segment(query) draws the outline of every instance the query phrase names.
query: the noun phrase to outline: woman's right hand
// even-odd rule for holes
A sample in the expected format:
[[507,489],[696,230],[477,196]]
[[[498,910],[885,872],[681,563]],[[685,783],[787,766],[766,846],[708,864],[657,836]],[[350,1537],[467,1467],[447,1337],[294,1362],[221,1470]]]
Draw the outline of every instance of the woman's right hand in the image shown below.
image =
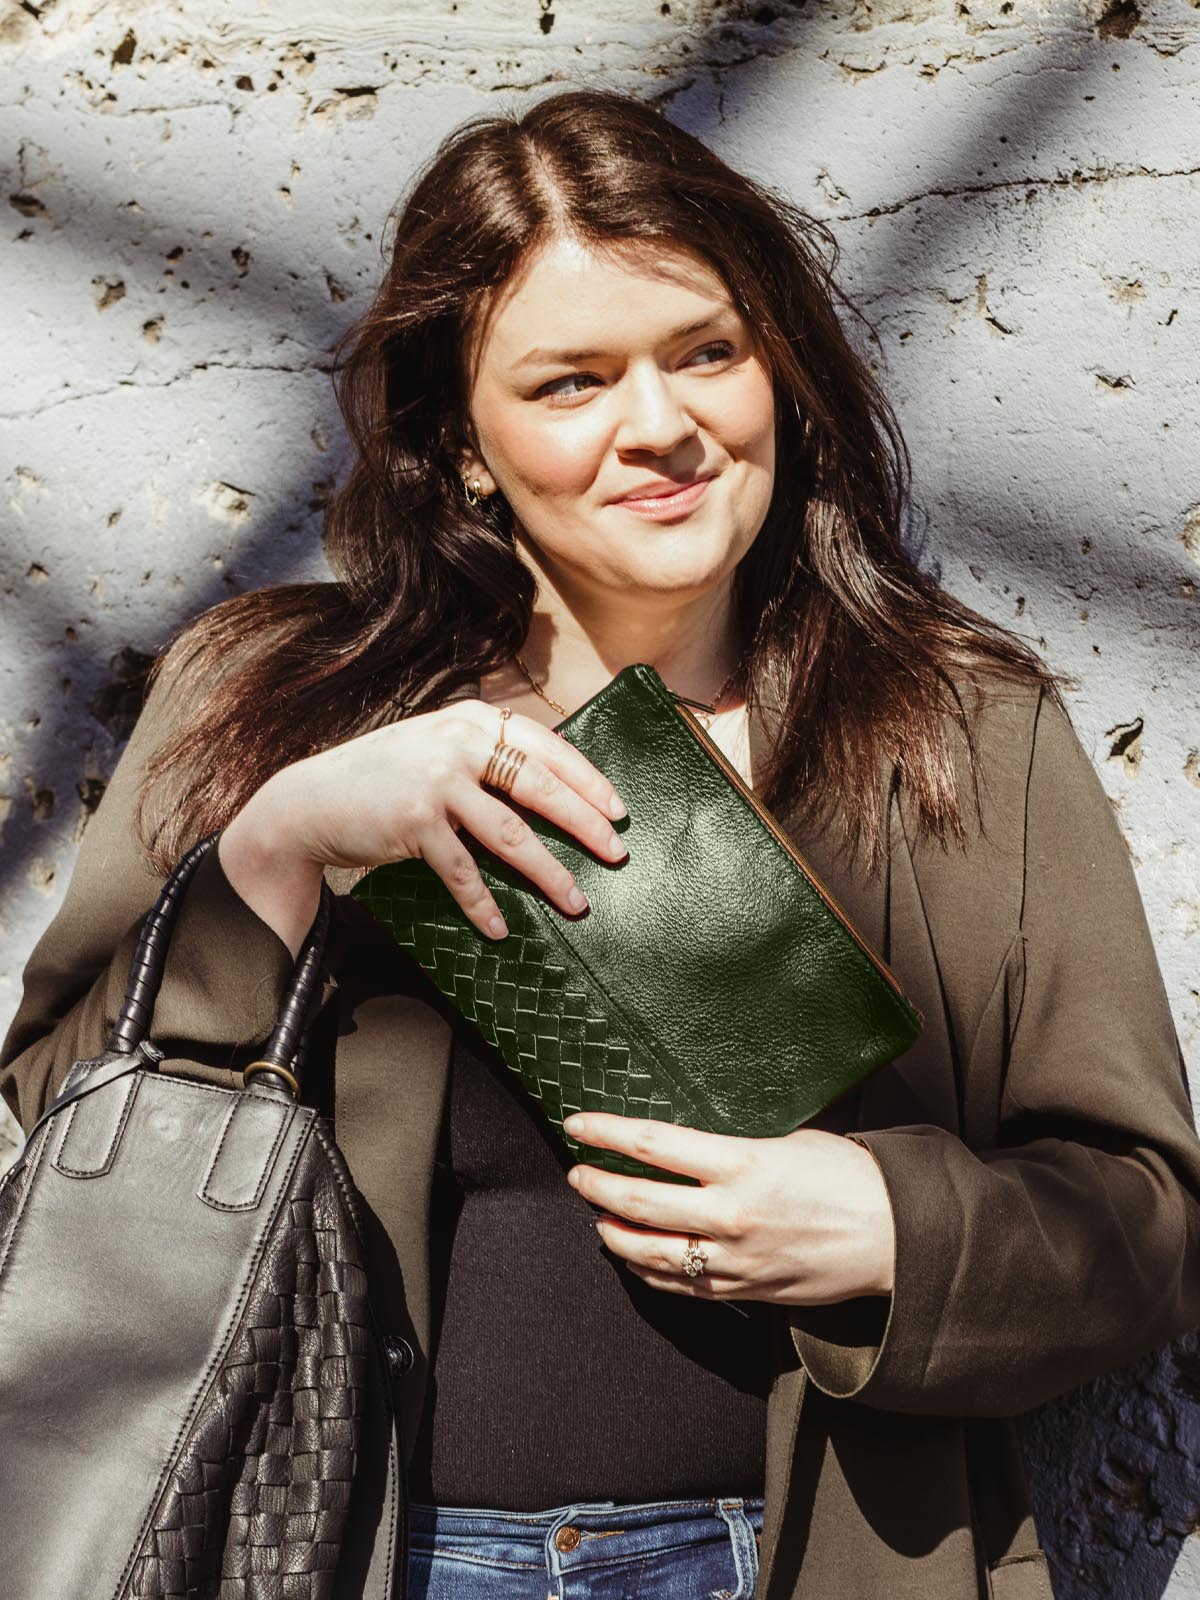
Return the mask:
[[[465,914],[487,937],[502,938],[506,932],[500,911],[458,829],[464,826],[483,846],[518,869],[568,915],[576,915],[586,904],[569,869],[553,855],[505,795],[484,787],[480,779],[500,730],[499,709],[479,699],[467,699],[381,727],[285,767],[268,779],[224,829],[217,848],[222,868],[234,891],[297,953],[315,916],[324,866],[365,867],[420,856],[439,875]],[[540,813],[609,862],[627,853],[609,820],[626,814],[612,783],[573,745],[533,718],[514,712],[504,723],[504,738],[527,753],[511,789],[511,800]]]

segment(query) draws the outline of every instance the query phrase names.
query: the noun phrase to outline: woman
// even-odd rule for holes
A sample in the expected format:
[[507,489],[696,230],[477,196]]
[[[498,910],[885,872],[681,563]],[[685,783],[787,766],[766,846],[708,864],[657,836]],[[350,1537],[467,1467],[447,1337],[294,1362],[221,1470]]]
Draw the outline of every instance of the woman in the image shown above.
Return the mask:
[[[97,1050],[122,989],[136,928],[166,868],[201,833],[225,830],[187,891],[155,1026],[227,1075],[253,1058],[315,911],[323,875],[340,893],[315,1046],[339,1139],[371,1212],[371,1285],[396,1358],[410,1480],[411,1596],[1033,1597],[1051,1593],[1020,1463],[1016,1414],[1200,1322],[1200,1156],[1170,1012],[1129,861],[1102,789],[1068,723],[1054,676],[1023,643],[959,604],[913,566],[899,540],[908,458],[886,403],[838,322],[824,232],[648,108],[612,93],[573,91],[546,97],[521,117],[476,119],[447,139],[398,214],[385,283],[349,342],[338,387],[358,459],[329,516],[336,584],[296,585],[233,598],[202,616],[166,656],[128,750],[85,839],[65,904],[35,951],[4,1055],[6,1094],[28,1127],[75,1058]],[[801,1131],[755,1142],[597,1114],[584,1118],[584,1140],[699,1176],[692,1188],[574,1168],[532,1101],[470,1026],[451,1024],[419,974],[347,891],[366,865],[422,855],[486,938],[506,936],[462,833],[510,861],[571,916],[573,882],[516,809],[548,816],[608,861],[622,858],[614,786],[553,727],[633,661],[650,661],[673,691],[713,706],[708,726],[926,1016],[918,1045]],[[501,740],[525,757],[504,785],[483,782]],[[688,1236],[702,1238],[705,1271],[683,1271]]]

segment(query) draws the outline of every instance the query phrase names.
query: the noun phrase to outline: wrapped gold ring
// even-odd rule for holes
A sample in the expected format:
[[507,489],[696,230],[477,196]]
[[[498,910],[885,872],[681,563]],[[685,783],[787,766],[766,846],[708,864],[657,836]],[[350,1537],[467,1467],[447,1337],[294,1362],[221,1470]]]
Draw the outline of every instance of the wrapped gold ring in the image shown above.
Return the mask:
[[505,793],[511,793],[515,779],[526,759],[526,751],[504,741],[504,725],[512,710],[506,705],[501,711],[501,730],[481,778],[482,783],[501,789]]

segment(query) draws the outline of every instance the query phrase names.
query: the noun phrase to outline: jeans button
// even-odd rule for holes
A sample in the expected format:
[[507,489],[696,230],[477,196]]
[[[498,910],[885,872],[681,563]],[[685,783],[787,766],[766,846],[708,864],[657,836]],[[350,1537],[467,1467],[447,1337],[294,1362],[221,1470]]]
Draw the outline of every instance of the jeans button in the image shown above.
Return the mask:
[[570,1525],[566,1525],[559,1529],[555,1537],[555,1544],[558,1551],[562,1553],[569,1553],[575,1550],[581,1542],[581,1535],[578,1529]]
[[413,1349],[406,1339],[393,1335],[385,1339],[385,1354],[390,1374],[394,1380],[403,1377],[412,1369],[415,1359]]

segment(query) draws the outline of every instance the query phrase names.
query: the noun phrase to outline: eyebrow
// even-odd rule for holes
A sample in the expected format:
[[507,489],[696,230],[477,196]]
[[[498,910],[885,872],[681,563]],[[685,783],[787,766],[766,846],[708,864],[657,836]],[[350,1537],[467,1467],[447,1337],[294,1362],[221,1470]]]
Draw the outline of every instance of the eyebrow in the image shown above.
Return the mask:
[[[594,359],[605,354],[603,350],[552,350],[539,347],[528,352],[514,364],[518,368],[534,364],[574,364]],[[697,332],[727,317],[734,307],[728,306],[688,323],[675,327],[666,336],[666,342],[672,342]]]

